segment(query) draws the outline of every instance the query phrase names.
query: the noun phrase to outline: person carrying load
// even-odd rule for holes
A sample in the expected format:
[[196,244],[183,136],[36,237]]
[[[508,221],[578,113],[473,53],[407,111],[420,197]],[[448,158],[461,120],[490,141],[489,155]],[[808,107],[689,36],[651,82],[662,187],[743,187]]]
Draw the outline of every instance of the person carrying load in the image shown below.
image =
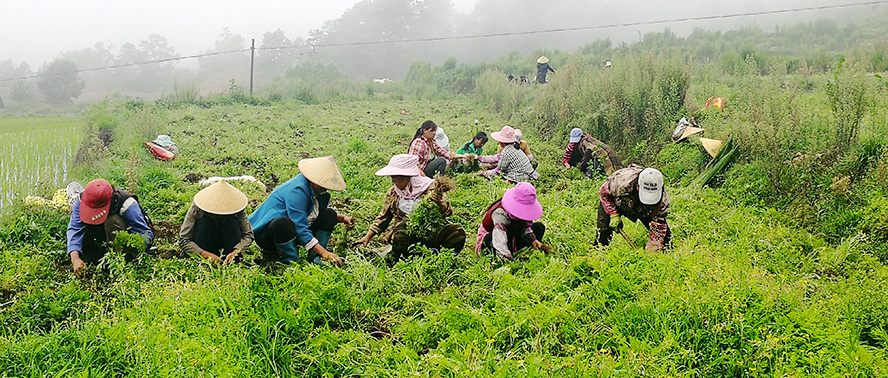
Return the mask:
[[[570,136],[569,143],[565,150],[562,161],[562,165],[566,168],[577,167],[586,177],[590,178],[597,172],[605,175],[609,175],[622,168],[622,163],[620,159],[612,148],[603,142],[583,132],[580,128],[573,128],[570,132]],[[589,167],[591,162],[592,168]]]

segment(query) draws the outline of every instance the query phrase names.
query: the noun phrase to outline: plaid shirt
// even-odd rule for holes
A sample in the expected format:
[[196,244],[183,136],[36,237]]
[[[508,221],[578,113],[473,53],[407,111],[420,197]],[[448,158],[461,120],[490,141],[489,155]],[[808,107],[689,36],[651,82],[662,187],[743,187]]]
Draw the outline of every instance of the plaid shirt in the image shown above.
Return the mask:
[[653,205],[644,205],[639,201],[637,186],[639,175],[644,168],[634,164],[626,168],[618,170],[607,179],[600,189],[600,201],[606,213],[612,216],[618,214],[634,221],[641,218],[650,219],[649,238],[648,247],[659,247],[656,249],[663,249],[664,241],[668,227],[666,220],[669,211],[670,199],[664,187],[660,202]]
[[[384,243],[389,243],[391,238],[394,227],[390,227],[406,221],[408,217],[398,206],[400,199],[392,186],[385,195],[383,207],[375,219],[370,228],[376,235],[380,235],[380,240]],[[429,195],[431,200],[438,204],[443,217],[446,218],[452,215],[452,208],[445,194],[437,192],[438,180],[432,182],[420,198]]]
[[449,157],[449,152],[445,150],[434,141],[429,141],[421,137],[413,140],[408,150],[408,154],[419,156],[419,165],[420,169],[425,169],[428,163],[437,156]]
[[535,171],[527,155],[513,145],[503,149],[497,168],[502,175],[504,179],[514,182],[527,182],[534,178]]

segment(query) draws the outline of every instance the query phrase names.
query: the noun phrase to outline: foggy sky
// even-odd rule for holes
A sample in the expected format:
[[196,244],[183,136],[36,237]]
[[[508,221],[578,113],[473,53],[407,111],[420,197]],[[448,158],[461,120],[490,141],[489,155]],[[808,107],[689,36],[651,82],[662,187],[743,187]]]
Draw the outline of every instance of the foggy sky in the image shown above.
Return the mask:
[[[100,42],[115,49],[126,43],[137,44],[152,34],[163,35],[179,56],[198,54],[211,49],[225,27],[249,40],[255,37],[258,46],[264,33],[281,29],[288,38],[307,37],[310,30],[322,28],[325,21],[337,19],[359,0],[258,0],[236,3],[205,0],[157,0],[153,1],[89,0],[34,0],[28,1],[0,0],[0,60],[12,59],[15,63],[26,61],[34,71],[63,52],[89,48]],[[858,2],[864,0],[745,0],[730,2],[699,0],[589,0],[585,2],[568,1],[578,5],[576,11],[558,15],[547,14],[558,2],[532,1],[506,2],[507,6],[484,10],[505,15],[501,25],[487,25],[493,32],[509,32],[657,20]],[[834,17],[844,13],[841,9],[784,15],[603,29],[572,33],[556,33],[538,36],[524,41],[552,48],[572,49],[599,38],[610,38],[615,42],[637,40],[642,33],[670,28],[680,35],[686,35],[696,26],[712,29],[731,29],[754,23],[765,25],[791,24],[805,18]],[[519,8],[540,14],[532,23],[509,24],[509,13],[517,10],[507,8]],[[472,12],[478,0],[451,0],[458,11],[466,15]],[[464,34],[465,30],[457,30],[456,35]]]
[[[152,34],[163,35],[179,55],[192,55],[211,49],[225,26],[248,41],[254,37],[259,45],[264,33],[280,29],[291,39],[308,37],[309,30],[320,28],[325,21],[336,18],[360,0],[254,0],[247,2],[223,2],[211,0],[79,0],[32,0],[28,1],[0,0],[0,60],[12,59],[16,63],[25,61],[35,70],[62,52],[92,47],[98,42],[118,48],[125,43],[137,44]],[[457,11],[469,13],[477,0],[452,0]]]

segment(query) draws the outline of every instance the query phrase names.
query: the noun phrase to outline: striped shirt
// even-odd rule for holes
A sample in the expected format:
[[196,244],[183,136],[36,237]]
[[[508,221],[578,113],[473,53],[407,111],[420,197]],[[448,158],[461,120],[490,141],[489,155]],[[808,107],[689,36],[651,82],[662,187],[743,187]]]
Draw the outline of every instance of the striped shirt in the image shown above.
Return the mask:
[[449,152],[445,150],[432,140],[431,142],[421,137],[413,140],[408,150],[408,154],[419,156],[419,165],[420,169],[425,169],[429,162],[437,156],[449,157]]

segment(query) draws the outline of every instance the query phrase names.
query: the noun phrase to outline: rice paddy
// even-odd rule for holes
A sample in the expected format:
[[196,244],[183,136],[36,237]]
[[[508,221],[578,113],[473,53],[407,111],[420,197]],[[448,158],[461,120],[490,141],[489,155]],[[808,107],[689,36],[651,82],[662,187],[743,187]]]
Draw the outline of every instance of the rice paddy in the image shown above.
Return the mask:
[[0,214],[4,213],[15,201],[20,201],[27,195],[49,196],[53,190],[62,187],[67,183],[69,171],[81,137],[80,117],[53,116],[51,117],[0,117],[0,138],[3,142],[0,152]]

